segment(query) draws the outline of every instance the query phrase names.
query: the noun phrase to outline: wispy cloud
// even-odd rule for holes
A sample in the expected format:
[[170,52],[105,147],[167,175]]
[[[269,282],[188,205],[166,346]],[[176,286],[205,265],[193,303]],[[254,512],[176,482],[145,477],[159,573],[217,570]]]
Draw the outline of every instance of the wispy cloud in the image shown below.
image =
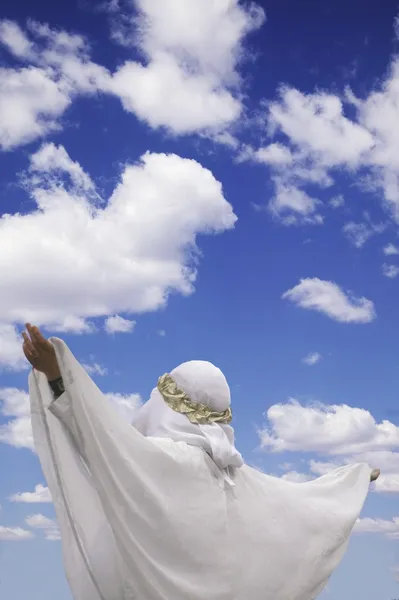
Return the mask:
[[351,294],[344,292],[336,283],[315,278],[301,279],[299,284],[284,293],[282,298],[289,300],[302,308],[315,311],[320,312],[339,322],[346,323],[369,323],[375,318],[376,314],[373,302],[363,297],[356,297]]
[[317,364],[322,359],[322,355],[318,352],[314,352],[310,353],[302,359],[303,363],[309,366],[313,366]]

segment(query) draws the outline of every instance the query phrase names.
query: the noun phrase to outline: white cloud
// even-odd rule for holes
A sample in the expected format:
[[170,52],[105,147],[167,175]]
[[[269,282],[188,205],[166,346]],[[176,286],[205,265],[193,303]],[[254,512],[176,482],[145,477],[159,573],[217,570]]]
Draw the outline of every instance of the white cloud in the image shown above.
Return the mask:
[[[352,426],[346,433],[346,438],[344,442],[344,454],[340,454],[336,439],[331,439],[331,443],[323,447],[316,443],[310,451],[307,442],[297,440],[296,452],[304,450],[314,452],[325,457],[334,456],[333,460],[310,459],[307,464],[307,473],[296,471],[289,462],[279,467],[290,472],[281,478],[300,481],[310,480],[327,474],[343,466],[359,463],[369,464],[370,470],[378,468],[381,473],[377,480],[371,484],[370,491],[386,494],[399,494],[399,453],[392,450],[379,449],[381,438],[379,432],[375,430],[375,435],[370,435],[370,441],[357,446],[353,436],[357,426],[352,422]],[[260,436],[266,435],[266,444],[270,444],[270,436],[272,429],[270,425],[261,431]],[[281,448],[285,445],[285,439],[281,439],[272,443]],[[339,426],[337,419],[334,424],[331,420],[328,426],[330,431]],[[294,427],[296,423],[292,423],[287,426],[286,431]],[[290,418],[295,419],[297,415],[293,413]],[[359,429],[365,429],[363,422]],[[394,439],[393,446],[397,446]],[[309,427],[307,430],[310,436]]]
[[19,58],[29,58],[33,51],[33,45],[22,30],[17,23],[8,20],[0,21],[0,42],[15,56]]
[[33,533],[18,527],[14,528],[0,526],[0,541],[23,541],[31,539],[34,537]]
[[248,33],[260,27],[264,20],[263,10],[254,4],[245,6],[234,0],[216,3],[212,0],[193,0],[189,2],[178,0],[165,0],[161,3],[150,0],[136,0],[138,15],[125,12],[119,20],[112,16],[114,39],[126,45],[138,46],[146,60],[145,64],[132,61],[126,62],[114,75],[112,85],[113,92],[120,97],[125,109],[134,113],[152,127],[166,127],[174,133],[179,134],[209,129],[222,130],[241,115],[242,105],[239,95],[240,79],[238,66],[245,54],[243,41]]
[[56,79],[68,88],[71,98],[77,94],[91,94],[101,91],[109,91],[111,75],[107,69],[91,61],[90,56],[90,47],[85,37],[75,34],[71,34],[62,30],[51,29],[47,24],[43,24],[31,19],[28,23],[29,31],[36,41],[33,61],[41,66],[50,67],[55,75]]
[[18,448],[28,448],[32,450],[34,446],[30,415],[29,395],[24,391],[13,388],[0,388],[0,414],[8,419],[5,424],[0,425],[0,441]]
[[50,322],[45,325],[45,330],[56,333],[90,334],[95,332],[96,328],[94,324],[86,319],[78,317],[75,315],[66,315],[64,316],[60,316],[58,322]]
[[57,523],[53,520],[39,513],[29,516],[25,520],[26,524],[30,527],[34,529],[42,530],[46,539],[50,541],[56,541],[61,539],[60,532]]
[[13,325],[0,323],[0,368],[5,368],[11,370],[21,370],[28,369],[29,365],[23,354],[22,347],[22,338],[17,330]]
[[287,185],[280,180],[276,180],[276,185],[275,194],[269,204],[269,209],[274,216],[280,219],[284,225],[313,224],[323,224],[323,218],[315,212],[319,202],[317,199],[313,198],[303,191],[292,185]]
[[301,280],[299,284],[294,287],[283,294],[282,298],[287,299],[303,308],[320,312],[339,322],[348,323],[369,323],[376,317],[373,302],[363,297],[359,298],[346,293],[335,283],[330,281],[321,280],[317,278],[307,278]]
[[337,209],[343,206],[344,206],[345,202],[344,196],[343,195],[339,195],[330,199],[329,203],[330,205],[333,209]]
[[220,142],[237,145],[227,127],[238,119],[243,109],[239,67],[247,55],[244,45],[246,35],[262,26],[265,17],[262,8],[253,3],[244,5],[235,0],[216,3],[212,0],[165,0],[158,4],[150,0],[138,0],[122,6],[113,2],[112,18],[113,38],[125,45],[137,48],[143,58],[142,62],[128,60],[113,73],[91,60],[89,44],[83,36],[53,29],[47,25],[34,21],[28,21],[26,32],[22,30],[16,22],[0,20],[0,41],[16,59],[29,63],[29,67],[1,69],[0,100],[0,147],[7,150],[46,135],[50,132],[61,128],[60,118],[77,95],[101,93],[115,95],[120,99],[125,110],[131,112],[154,128],[164,127],[174,134],[203,133]]
[[358,533],[372,533],[381,534],[386,536],[390,538],[399,538],[399,517],[394,517],[392,520],[365,518],[358,519],[355,526],[354,531]]
[[387,256],[399,255],[399,248],[397,248],[394,244],[390,243],[384,247],[383,250],[384,254]]
[[312,352],[314,353],[310,353],[305,357],[302,360],[303,363],[309,366],[313,366],[318,363],[322,359],[322,355],[318,352]]
[[[4,425],[0,425],[0,441],[17,448],[26,448],[34,451],[33,435],[30,414],[30,407],[29,396],[25,391],[14,388],[0,388],[0,415],[5,421]],[[106,393],[105,396],[122,418],[131,423],[135,411],[141,406],[141,398],[139,394]],[[40,491],[40,487],[35,492]]]
[[[339,170],[345,170],[349,176],[355,177],[356,185],[365,186],[383,200],[383,205],[393,219],[399,222],[399,130],[391,125],[399,120],[399,58],[395,55],[390,65],[388,75],[362,99],[357,98],[350,88],[341,95],[318,90],[308,94],[294,88],[285,86],[280,91],[280,98],[273,102],[263,103],[265,108],[266,134],[271,142],[276,134],[293,159],[285,167],[280,164],[274,166],[275,174],[298,188],[306,181],[325,186],[332,185]],[[254,160],[255,151],[245,153],[248,159]]]
[[399,274],[399,267],[395,265],[391,265],[384,263],[382,267],[383,275],[387,277],[392,279],[397,277]]
[[119,315],[113,315],[115,316],[108,317],[105,322],[105,328],[106,332],[111,334],[116,332],[127,333],[131,332],[135,329],[136,321],[130,320],[124,318]]
[[166,331],[161,329],[162,330],[160,330],[157,332],[160,337],[165,337],[166,335]]
[[[276,452],[287,451],[315,452],[323,454],[348,456],[353,454],[356,460],[371,463],[373,467],[378,467],[381,457],[375,456],[372,462],[370,454],[366,455],[372,451],[384,451],[399,447],[399,427],[386,420],[378,424],[368,410],[342,405],[327,405],[319,404],[307,406],[303,406],[294,399],[287,403],[273,405],[267,412],[268,423],[259,433],[262,446]],[[310,468],[315,472],[317,464],[313,463]],[[353,463],[353,458],[347,460]],[[359,457],[362,452],[363,456]]]
[[384,191],[385,200],[395,219],[399,220],[399,158],[397,150],[399,141],[399,133],[392,123],[396,122],[399,116],[399,106],[398,102],[399,94],[399,59],[395,58],[392,63],[389,75],[382,83],[380,89],[372,92],[363,102],[358,101],[359,113],[359,122],[373,134],[374,140],[374,146],[368,161],[369,165],[374,168],[375,184]]
[[[162,154],[145,154],[137,164],[125,166],[121,179],[106,206],[101,207],[73,181],[62,184],[57,176],[53,181],[48,161],[43,161],[42,156],[57,156],[57,167],[62,165],[80,181],[87,182],[82,169],[63,152],[53,146],[48,153],[45,146],[32,159],[36,169],[30,192],[39,209],[27,215],[5,215],[0,221],[0,245],[8,251],[0,260],[0,276],[4,292],[0,297],[0,313],[5,324],[33,322],[53,330],[92,330],[88,318],[125,313],[129,314],[155,310],[165,305],[170,293],[191,294],[194,290],[198,251],[196,243],[198,235],[219,233],[234,227],[236,219],[231,206],[224,198],[221,185],[209,171],[193,160]],[[38,173],[39,164],[46,170]]]
[[15,147],[29,142],[59,128],[58,119],[69,105],[71,101],[69,93],[66,87],[53,79],[52,70],[36,67],[29,67],[20,69],[11,69],[0,68],[0,149],[9,150]]
[[53,143],[49,143],[44,145],[31,157],[30,170],[34,173],[40,173],[40,178],[38,183],[42,183],[45,174],[49,174],[53,176],[59,174],[60,176],[68,174],[71,179],[72,184],[86,192],[94,191],[94,185],[90,177],[83,170],[79,163],[75,162],[71,159],[63,146],[57,146]]
[[373,224],[369,222],[358,223],[351,221],[345,224],[343,228],[343,233],[347,236],[349,240],[355,247],[360,248],[374,235],[382,233],[386,226],[382,224],[378,225]]
[[291,164],[293,159],[291,152],[288,148],[281,144],[277,143],[273,143],[265,147],[260,148],[253,153],[253,158],[258,162],[277,166],[279,165],[283,165],[285,166]]
[[10,497],[10,502],[23,503],[51,503],[52,501],[51,495],[48,488],[38,483],[35,487],[34,492],[23,492],[15,494]]
[[304,94],[295,89],[286,87],[281,90],[279,101],[271,103],[269,107],[269,126],[284,133],[297,150],[300,150],[307,159],[328,168],[336,166],[350,165],[352,168],[360,164],[361,159],[374,145],[373,136],[363,127],[345,117],[341,99],[331,94],[325,93]]
[[378,450],[378,449],[361,453],[355,456],[352,456],[347,459],[350,462],[355,462],[355,460],[368,463],[373,468],[380,468],[381,472],[380,476],[373,486],[374,491],[381,493],[399,493],[399,452],[388,450]]
[[222,129],[238,118],[241,111],[241,103],[226,90],[218,89],[217,83],[207,77],[198,75],[194,76],[187,74],[178,66],[173,58],[167,55],[158,57],[156,61],[145,67],[137,63],[125,63],[113,77],[112,91],[121,98],[122,104],[126,111],[135,113],[138,118],[144,121],[153,128],[166,127],[176,134],[187,134],[206,129]]
[[122,418],[128,422],[132,422],[134,414],[142,405],[142,400],[140,394],[134,394],[126,395],[115,393],[107,393],[105,395],[114,407],[118,413]]
[[82,365],[89,374],[90,375],[96,375],[103,376],[107,375],[108,371],[108,369],[95,362],[92,364],[84,364]]
[[389,475],[381,474],[378,479],[375,483],[375,491],[382,493],[399,493],[399,470],[397,473]]
[[17,67],[0,69],[0,148],[8,150],[35,140],[61,128],[60,118],[78,94],[92,94],[98,91],[106,92],[109,88],[110,75],[107,69],[92,62],[89,57],[89,48],[83,37],[51,29],[47,26],[33,21],[28,23],[29,35],[22,31],[16,23],[11,21],[0,21],[0,42],[18,59],[22,59],[30,64],[21,68]]

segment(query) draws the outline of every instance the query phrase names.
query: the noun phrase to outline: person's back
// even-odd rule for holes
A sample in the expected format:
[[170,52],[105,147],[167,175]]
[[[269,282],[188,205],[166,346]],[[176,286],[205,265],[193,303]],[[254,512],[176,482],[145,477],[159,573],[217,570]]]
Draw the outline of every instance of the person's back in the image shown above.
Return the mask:
[[320,591],[339,561],[368,491],[370,469],[365,465],[354,465],[337,470],[312,482],[296,484],[266,475],[246,466],[234,443],[234,432],[231,426],[230,392],[223,374],[211,364],[200,361],[185,363],[160,379],[149,400],[137,413],[132,425],[120,419],[97,387],[61,340],[51,339],[66,392],[53,399],[46,377],[35,371],[29,377],[34,440],[53,499],[61,532],[66,573],[75,600],[276,600],[311,600]]

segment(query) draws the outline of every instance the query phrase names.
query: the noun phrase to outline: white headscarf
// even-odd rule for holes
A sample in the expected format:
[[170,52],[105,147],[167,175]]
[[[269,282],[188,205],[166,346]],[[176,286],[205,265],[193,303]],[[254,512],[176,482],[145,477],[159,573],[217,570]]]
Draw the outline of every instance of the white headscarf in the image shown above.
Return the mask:
[[[178,413],[168,406],[159,390],[155,388],[146,404],[136,414],[132,424],[143,436],[167,438],[203,448],[213,460],[218,467],[223,470],[233,467],[237,468],[243,465],[243,459],[234,444],[234,431],[231,425],[214,423],[204,425],[191,423],[186,415]],[[170,373],[178,388],[182,390],[190,399],[194,403],[204,404],[214,411],[223,412],[229,408],[231,403],[230,389],[223,373],[210,362],[202,361],[190,361],[180,365]]]

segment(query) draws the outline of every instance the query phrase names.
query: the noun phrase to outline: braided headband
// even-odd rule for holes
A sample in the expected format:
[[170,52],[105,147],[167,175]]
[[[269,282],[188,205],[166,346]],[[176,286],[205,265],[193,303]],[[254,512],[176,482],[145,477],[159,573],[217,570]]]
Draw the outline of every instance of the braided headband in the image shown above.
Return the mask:
[[212,411],[206,404],[192,402],[185,392],[179,389],[177,385],[173,379],[168,373],[159,378],[157,386],[167,405],[176,412],[186,415],[192,424],[209,424],[214,423],[227,424],[232,421],[232,412],[230,407],[223,412]]

